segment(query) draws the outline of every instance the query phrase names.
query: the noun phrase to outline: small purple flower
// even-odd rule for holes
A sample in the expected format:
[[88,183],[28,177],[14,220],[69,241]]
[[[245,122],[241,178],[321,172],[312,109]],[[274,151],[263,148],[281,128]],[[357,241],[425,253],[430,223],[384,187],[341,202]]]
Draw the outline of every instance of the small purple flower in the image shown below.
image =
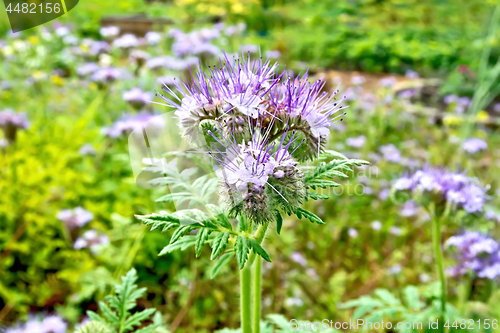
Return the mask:
[[16,141],[17,131],[19,129],[25,129],[29,127],[29,123],[25,113],[17,113],[10,109],[5,110],[0,112],[0,127],[4,132],[6,138],[9,143],[12,143]]
[[277,50],[270,50],[265,52],[265,56],[270,59],[279,59],[281,56],[281,52]]
[[96,154],[96,150],[95,149],[92,145],[88,144],[84,144],[79,150],[79,153],[82,155],[94,155]]
[[381,230],[383,225],[382,224],[380,221],[373,221],[371,224],[372,229],[376,231],[377,231]]
[[103,84],[107,84],[111,83],[115,81],[121,77],[121,72],[118,68],[108,67],[106,68],[101,68],[94,72],[91,76],[91,80],[97,83]]
[[73,245],[74,249],[79,250],[85,248],[89,248],[93,253],[97,253],[99,246],[105,245],[109,244],[109,239],[105,234],[100,234],[95,230],[87,230],[82,236],[77,239]]
[[382,87],[384,87],[389,88],[393,86],[397,83],[397,79],[393,76],[389,77],[387,77],[380,80],[379,82]]
[[480,278],[487,278],[492,280],[500,276],[500,246],[496,241],[489,237],[480,233],[467,231],[463,234],[454,236],[447,240],[446,246],[456,249],[457,266],[451,268],[447,271],[453,276],[459,276],[467,274],[467,272],[472,271]]
[[95,56],[100,54],[103,53],[109,52],[110,48],[110,45],[105,41],[92,41],[91,45],[90,43],[90,48],[89,50],[90,54]]
[[28,321],[21,325],[15,327],[7,328],[6,333],[66,333],[68,328],[68,324],[60,317],[56,315],[51,315],[44,318],[36,317],[30,317]]
[[471,154],[473,154],[483,150],[486,150],[488,146],[486,142],[484,140],[477,138],[473,138],[465,141],[462,146],[462,149]]
[[81,66],[77,68],[77,74],[81,77],[87,76],[92,74],[99,70],[100,68],[96,63],[90,62],[91,63],[86,63]]
[[442,168],[434,168],[426,166],[425,168],[416,172],[410,176],[405,176],[397,181],[394,186],[397,191],[408,191],[412,193],[429,193],[435,200],[442,201],[448,201],[463,209],[469,213],[477,213],[481,212],[485,203],[487,198],[485,190],[479,186],[475,180],[468,177],[463,174],[451,172]]
[[416,79],[420,77],[420,76],[417,72],[412,70],[408,70],[407,72],[406,70],[405,77],[407,77],[409,79]]
[[25,129],[29,127],[29,123],[28,121],[25,113],[17,113],[10,109],[5,109],[4,111],[0,111],[0,127],[1,127],[5,128],[10,126],[12,127]]
[[394,145],[393,144],[390,144],[379,147],[379,150],[382,154],[384,159],[390,162],[392,162],[396,163],[400,162],[402,158],[401,153],[398,148]]
[[117,48],[128,49],[139,46],[139,44],[140,44],[138,39],[135,35],[131,34],[126,34],[118,38],[113,41],[112,45]]
[[151,45],[156,45],[160,42],[162,38],[161,34],[160,34],[156,32],[147,32],[145,36],[145,38],[148,44]]
[[100,28],[100,32],[101,36],[106,37],[115,37],[119,35],[120,31],[120,30],[118,27],[114,26],[109,26],[105,27]]
[[248,53],[257,53],[259,51],[259,47],[257,45],[251,44],[241,45],[241,52],[245,54]]
[[129,91],[125,91],[123,94],[123,98],[124,100],[135,108],[139,109],[150,103],[153,97],[153,94],[149,92],[143,92],[140,88],[134,87],[136,88],[133,88]]
[[443,100],[445,104],[449,104],[456,103],[456,102],[458,98],[458,96],[454,95],[446,95]]
[[496,103],[493,105],[493,111],[499,113],[500,113],[500,102]]
[[346,139],[346,143],[347,145],[354,148],[360,148],[364,146],[366,142],[366,137],[363,135],[360,136]]
[[304,267],[308,266],[307,265],[307,260],[302,254],[302,253],[295,251],[297,252],[293,252],[290,258],[291,258],[291,260],[299,264]]
[[366,81],[365,77],[357,75],[358,76],[353,76],[351,79],[351,83],[356,86],[358,86],[364,84]]
[[107,127],[102,130],[102,133],[107,136],[113,138],[117,138],[128,134],[133,131],[137,129],[141,129],[145,127],[162,128],[165,124],[163,117],[153,115],[149,113],[143,113],[133,116],[127,115],[122,118],[114,123],[111,127]]
[[93,214],[86,210],[81,207],[77,207],[73,209],[66,209],[59,212],[56,216],[57,219],[65,223],[68,228],[73,229],[78,227],[82,227],[93,219]]
[[416,90],[414,89],[408,89],[403,91],[399,93],[398,92],[398,97],[402,99],[409,99],[413,98],[416,94]]
[[404,217],[410,217],[415,216],[419,213],[418,212],[419,207],[415,201],[411,200],[409,200],[402,205],[400,211],[400,215]]
[[358,237],[359,235],[358,231],[354,228],[349,228],[348,231],[349,238],[350,237],[354,239]]

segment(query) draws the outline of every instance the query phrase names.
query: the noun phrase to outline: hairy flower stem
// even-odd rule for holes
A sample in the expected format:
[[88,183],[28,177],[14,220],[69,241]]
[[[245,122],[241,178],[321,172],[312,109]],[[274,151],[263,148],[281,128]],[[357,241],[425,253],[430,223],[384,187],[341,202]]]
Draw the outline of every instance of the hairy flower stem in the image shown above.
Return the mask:
[[250,265],[247,264],[240,272],[240,297],[241,323],[242,333],[252,333],[251,312],[251,270]]
[[435,255],[436,265],[440,280],[441,284],[441,320],[444,321],[446,310],[446,281],[443,266],[443,261],[441,245],[441,222],[438,216],[434,216],[432,220],[433,220],[433,244]]
[[254,333],[260,333],[261,308],[261,297],[262,293],[261,286],[261,276],[262,260],[261,258],[257,258],[253,266],[254,270],[253,277],[254,281],[253,290],[253,301],[254,299],[253,308],[253,319]]
[[[257,258],[258,257],[254,252],[251,252],[244,268],[240,272],[240,291],[241,323],[242,333],[260,333],[261,288],[261,258]],[[268,228],[268,223],[259,226],[254,237],[260,245],[263,241]],[[252,329],[251,307],[252,303],[251,297],[252,291],[252,265],[256,259],[258,260],[254,267],[259,266],[258,270],[258,274],[256,274],[257,268],[255,268],[253,291],[254,300],[253,304],[254,304],[253,318],[254,332]]]

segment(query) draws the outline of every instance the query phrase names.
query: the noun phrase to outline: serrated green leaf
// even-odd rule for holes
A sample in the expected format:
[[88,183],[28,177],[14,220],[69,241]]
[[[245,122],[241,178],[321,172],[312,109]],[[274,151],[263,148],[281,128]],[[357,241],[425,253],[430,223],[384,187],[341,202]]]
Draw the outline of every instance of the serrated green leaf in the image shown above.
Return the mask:
[[222,268],[229,262],[234,255],[234,253],[225,253],[216,261],[210,273],[211,279],[214,279]]
[[207,204],[206,207],[210,209],[214,215],[217,221],[221,226],[230,230],[233,230],[232,225],[227,216],[221,208],[215,205],[211,204]]
[[210,231],[209,229],[203,228],[201,229],[200,229],[196,237],[195,249],[196,257],[199,257],[204,246],[208,238]]
[[171,238],[169,243],[172,244],[176,242],[178,240],[183,236],[184,236],[186,232],[193,228],[191,225],[183,225],[185,226],[181,226],[176,230],[175,231]]
[[315,214],[304,209],[299,207],[297,207],[295,212],[298,218],[301,219],[304,217],[308,219],[309,221],[313,223],[324,224],[324,222],[316,215]]
[[250,246],[255,253],[259,255],[265,260],[269,262],[272,262],[268,254],[257,241],[253,238],[249,238],[248,240]]
[[217,258],[222,252],[226,247],[230,236],[228,232],[220,232],[216,237],[212,245],[212,249],[211,260],[213,260]]
[[385,303],[389,305],[401,305],[401,302],[389,291],[385,289],[378,289],[374,292],[376,296],[377,296]]
[[174,251],[179,250],[183,251],[189,247],[195,245],[196,241],[196,236],[185,236],[180,239],[180,240],[173,244],[170,244],[164,248],[162,250],[159,254],[159,256],[161,256]]
[[248,258],[249,249],[248,244],[248,239],[244,236],[239,235],[236,240],[235,247],[236,256],[239,268],[243,269]]
[[179,219],[170,214],[156,214],[154,213],[150,215],[143,215],[145,216],[138,215],[134,216],[146,225],[151,226],[151,231],[162,228],[162,232],[166,231],[172,228],[179,226]]

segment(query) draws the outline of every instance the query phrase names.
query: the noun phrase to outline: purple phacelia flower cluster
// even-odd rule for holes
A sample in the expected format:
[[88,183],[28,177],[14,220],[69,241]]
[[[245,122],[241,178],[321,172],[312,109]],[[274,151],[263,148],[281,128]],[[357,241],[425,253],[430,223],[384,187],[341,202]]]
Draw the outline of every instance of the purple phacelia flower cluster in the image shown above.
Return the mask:
[[213,45],[210,41],[220,36],[220,31],[219,26],[214,26],[212,29],[204,28],[200,30],[186,33],[179,29],[173,29],[169,32],[170,36],[174,38],[174,41],[172,45],[172,50],[175,56],[181,57],[191,55],[201,56],[204,55],[216,55],[220,54],[220,50],[217,46]]
[[93,214],[81,207],[77,207],[73,209],[66,209],[61,211],[57,213],[56,218],[64,223],[69,229],[79,228],[83,227],[93,219]]
[[107,127],[103,128],[102,133],[106,136],[113,138],[118,138],[118,137],[126,135],[135,130],[144,128],[145,126],[153,128],[162,128],[165,124],[165,123],[162,117],[159,117],[149,113],[142,113],[134,116],[127,115],[122,118],[114,123],[111,127]]
[[469,272],[473,272],[479,278],[495,279],[500,276],[500,248],[498,242],[487,236],[476,232],[465,232],[464,234],[453,236],[446,241],[446,246],[451,247],[456,249],[456,253],[458,264],[454,267],[447,270],[453,276],[463,276]]
[[220,121],[230,127],[249,134],[251,126],[261,124],[263,128],[275,136],[288,130],[300,130],[306,138],[306,146],[309,147],[307,157],[315,156],[320,150],[330,132],[330,126],[339,119],[344,113],[339,114],[343,107],[335,96],[337,92],[330,94],[323,92],[324,80],[318,80],[312,83],[307,81],[307,75],[294,77],[288,72],[277,73],[277,65],[261,59],[252,62],[243,56],[230,60],[226,55],[218,67],[213,67],[206,73],[199,69],[193,82],[178,82],[175,89],[181,93],[181,98],[167,85],[163,88],[170,96],[157,95],[168,105],[176,109],[175,114],[179,119],[179,124],[185,137],[192,143],[203,145],[200,139],[203,135],[199,125],[205,121]]
[[174,108],[183,135],[194,148],[212,157],[215,162],[216,173],[220,180],[221,198],[233,218],[241,213],[257,224],[276,221],[276,210],[287,212],[304,202],[306,191],[302,171],[298,168],[299,161],[310,159],[319,154],[330,133],[330,126],[344,114],[335,93],[331,94],[323,92],[325,82],[321,79],[311,83],[306,75],[296,76],[286,71],[278,72],[278,65],[261,58],[252,62],[249,56],[240,55],[229,58],[226,54],[216,67],[210,67],[206,72],[199,68],[193,80],[174,82],[175,87],[163,86],[168,96],[158,95],[169,106]]
[[291,203],[296,206],[303,203],[305,196],[302,171],[297,167],[298,162],[292,158],[289,148],[297,139],[294,132],[286,144],[284,141],[288,133],[284,133],[279,142],[272,142],[256,133],[249,142],[237,143],[234,136],[226,137],[223,132],[216,129],[216,133],[209,131],[210,135],[218,142],[223,150],[212,145],[208,153],[215,161],[216,173],[221,180],[222,189],[221,191],[222,199],[236,214],[239,210],[243,210],[248,218],[261,223],[275,220],[274,209],[281,202]]
[[471,154],[473,154],[483,150],[486,150],[488,148],[488,144],[484,140],[477,138],[473,138],[465,141],[462,146],[462,149],[467,152]]
[[66,333],[68,325],[62,318],[56,315],[52,315],[44,318],[38,318],[34,317],[29,319],[26,323],[11,328],[7,328],[6,333]]
[[149,92],[145,92],[140,89],[140,88],[135,87],[130,90],[123,93],[123,99],[132,106],[137,109],[143,108],[145,105],[149,104],[153,97],[153,94]]
[[112,67],[108,67],[104,68],[100,68],[93,72],[90,78],[91,80],[92,81],[102,85],[106,85],[111,83],[115,81],[121,77],[122,75],[120,69]]
[[7,127],[11,126],[12,127],[25,129],[29,126],[29,122],[28,121],[25,113],[17,113],[10,109],[6,109],[6,110],[0,112],[0,127]]
[[405,176],[396,181],[393,188],[397,191],[404,191],[419,195],[422,194],[429,194],[436,204],[443,204],[447,201],[455,205],[459,208],[462,208],[469,213],[478,213],[482,212],[487,196],[484,188],[480,187],[475,179],[470,178],[462,174],[449,171],[443,168],[431,167],[427,167],[414,173],[413,175]]
[[2,128],[4,132],[7,142],[11,143],[15,142],[18,129],[25,129],[30,126],[27,117],[25,113],[17,113],[10,109],[5,110],[0,112],[0,128]]
[[98,233],[96,230],[87,230],[81,237],[77,238],[73,246],[77,250],[85,248],[90,248],[91,252],[96,253],[99,246],[105,245],[109,244],[109,239],[106,235]]

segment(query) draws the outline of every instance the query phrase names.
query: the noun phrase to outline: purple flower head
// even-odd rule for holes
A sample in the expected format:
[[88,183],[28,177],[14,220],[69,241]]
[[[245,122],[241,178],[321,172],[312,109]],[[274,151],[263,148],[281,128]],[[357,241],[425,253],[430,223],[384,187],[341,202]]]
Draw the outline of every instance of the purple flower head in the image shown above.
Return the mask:
[[400,211],[400,215],[404,217],[410,217],[415,216],[419,213],[418,212],[419,207],[415,201],[411,200],[409,200],[402,205]]
[[0,127],[6,128],[9,127],[20,128],[25,129],[30,126],[25,113],[17,113],[10,109],[7,109],[3,111],[0,111]]
[[458,96],[454,95],[446,95],[443,100],[445,104],[451,104],[456,102],[458,98]]
[[359,148],[363,147],[366,143],[366,137],[363,135],[360,136],[346,139],[346,143],[347,145],[354,148]]
[[295,77],[287,72],[277,73],[277,65],[261,59],[253,61],[243,55],[230,59],[226,54],[218,66],[209,68],[208,73],[198,69],[193,80],[176,82],[174,88],[163,86],[168,96],[158,95],[167,105],[176,109],[175,113],[185,138],[195,146],[204,146],[203,134],[200,128],[202,122],[220,122],[224,124],[231,124],[232,129],[249,136],[253,133],[253,127],[260,124],[263,130],[276,135],[295,129],[301,131],[307,138],[304,148],[297,152],[303,159],[312,157],[320,151],[330,132],[330,126],[346,113],[338,114],[343,107],[335,97],[336,93],[330,94],[322,91],[325,83],[322,79],[311,83],[307,82],[307,74]]
[[101,36],[106,37],[115,37],[119,35],[120,31],[120,30],[118,27],[114,26],[109,26],[105,27],[100,28],[100,32]]
[[82,155],[94,155],[96,154],[96,150],[95,149],[92,145],[88,144],[84,144],[79,150],[79,153]]
[[17,325],[16,327],[7,328],[6,333],[66,333],[68,326],[66,322],[64,322],[62,318],[56,315],[52,315],[44,318],[36,317],[30,317],[27,322],[21,325]]
[[380,85],[384,87],[389,88],[393,86],[397,83],[397,79],[393,76],[389,77],[387,77],[382,79],[379,81]]
[[156,45],[161,41],[162,37],[158,32],[147,32],[145,36],[145,38],[148,44],[151,45]]
[[138,39],[135,35],[131,34],[126,34],[118,38],[113,41],[112,46],[118,48],[127,49],[139,46],[140,43]]
[[484,140],[477,138],[473,138],[465,141],[462,146],[462,149],[467,152],[471,154],[477,153],[478,152],[482,150],[486,150],[488,146],[486,142]]
[[237,143],[235,134],[230,129],[228,134],[224,133],[223,126],[219,125],[212,130],[208,130],[208,134],[218,143],[208,147],[208,155],[212,157],[215,163],[216,173],[220,180],[223,196],[222,200],[228,205],[232,214],[236,215],[241,210],[251,221],[262,223],[266,221],[274,221],[276,217],[270,207],[282,204],[284,202],[299,205],[304,201],[305,190],[302,171],[297,167],[298,162],[293,159],[291,155],[294,151],[289,151],[291,146],[298,138],[295,133],[284,132],[279,141],[270,142],[266,132],[264,136],[256,129],[249,142]]
[[463,234],[454,236],[448,239],[446,243],[446,247],[451,247],[456,250],[457,266],[453,267],[448,270],[451,275],[456,276],[460,276],[472,272],[480,278],[487,278],[492,280],[500,276],[500,246],[496,241],[489,237],[480,233],[467,231]]
[[351,79],[351,83],[356,86],[358,86],[364,84],[366,81],[365,77],[357,75],[358,76],[353,76]]
[[135,108],[139,109],[150,103],[153,97],[153,94],[149,92],[143,92],[140,88],[134,87],[136,88],[133,88],[129,91],[125,91],[123,94],[123,99]]
[[270,50],[265,52],[265,56],[270,59],[279,59],[281,56],[281,52],[277,50]]
[[100,246],[109,244],[109,239],[106,235],[98,233],[96,230],[88,230],[80,237],[76,240],[73,246],[77,251],[84,248],[88,248],[94,253],[96,253],[99,245]]
[[398,97],[402,99],[409,99],[413,98],[416,94],[416,90],[414,89],[408,89],[403,91],[399,93],[398,92]]
[[499,113],[500,113],[500,102],[498,102],[494,104],[493,107],[493,111]]
[[93,219],[93,214],[86,210],[81,207],[77,207],[73,209],[66,209],[61,211],[57,213],[56,218],[66,224],[68,228],[73,229],[78,227],[82,227]]
[[390,144],[382,146],[379,149],[382,154],[384,159],[390,162],[394,162],[395,163],[400,162],[402,158],[401,153],[398,148],[394,145],[393,144]]
[[110,45],[105,41],[92,41],[92,42],[90,45],[89,53],[95,56],[104,53],[109,52],[110,48]]
[[96,63],[90,62],[91,63],[86,63],[81,66],[77,68],[77,74],[81,77],[87,76],[92,74],[98,71],[100,68]]
[[487,198],[485,190],[478,185],[476,181],[460,173],[455,173],[442,168],[428,167],[427,165],[424,169],[420,170],[409,176],[405,176],[397,181],[394,186],[396,191],[407,191],[411,193],[427,193],[431,195],[433,199],[440,203],[448,201],[454,204],[459,208],[462,208],[469,213],[481,213]]
[[128,134],[133,131],[137,129],[141,129],[145,127],[161,128],[165,125],[164,118],[153,115],[149,113],[142,113],[134,116],[127,115],[122,118],[114,123],[111,127],[107,127],[102,130],[102,133],[107,136],[113,138],[117,138]]
[[108,67],[106,68],[101,68],[94,72],[91,76],[91,80],[97,83],[103,84],[107,84],[111,83],[115,81],[121,77],[121,72],[118,68]]
[[412,70],[408,70],[407,72],[406,70],[405,77],[406,77],[410,79],[416,79],[420,77],[418,73],[417,72]]

